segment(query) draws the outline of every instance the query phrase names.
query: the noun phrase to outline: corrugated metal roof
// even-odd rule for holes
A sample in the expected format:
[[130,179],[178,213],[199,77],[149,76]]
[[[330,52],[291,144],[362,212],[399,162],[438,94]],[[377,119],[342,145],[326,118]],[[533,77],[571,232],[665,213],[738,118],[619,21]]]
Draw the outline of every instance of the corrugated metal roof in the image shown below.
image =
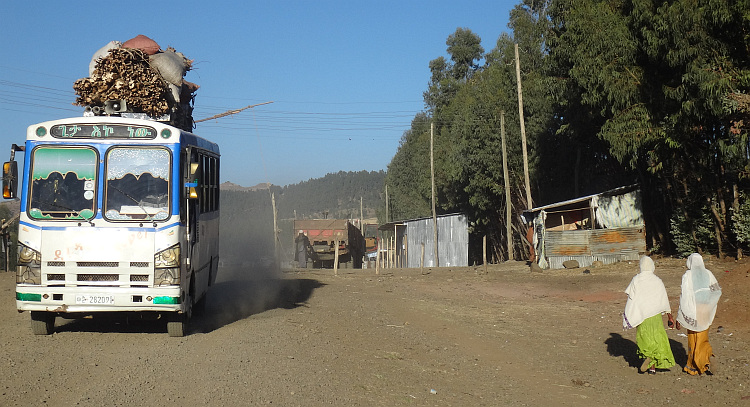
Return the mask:
[[638,189],[639,185],[637,184],[631,184],[633,185],[624,186],[599,193],[563,201],[542,206],[522,211],[525,218],[527,214],[532,214],[544,210],[561,207],[577,203],[589,201],[594,197],[599,196],[619,195]]
[[[398,226],[403,225],[408,222],[411,222],[425,220],[432,220],[432,215],[427,217],[423,217],[411,219],[403,220],[393,221],[380,225],[378,229],[381,230],[392,230],[394,226]],[[436,218],[449,217],[453,217],[459,215],[464,215],[461,213],[453,213],[449,214],[436,215]]]

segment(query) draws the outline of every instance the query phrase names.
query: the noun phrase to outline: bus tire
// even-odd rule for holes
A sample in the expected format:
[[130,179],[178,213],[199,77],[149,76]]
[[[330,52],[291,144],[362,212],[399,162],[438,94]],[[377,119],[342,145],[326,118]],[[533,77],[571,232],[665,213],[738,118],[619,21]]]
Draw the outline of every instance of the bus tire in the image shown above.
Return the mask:
[[49,312],[43,311],[31,311],[31,326],[33,334],[38,335],[49,335],[54,332],[55,314]]
[[186,314],[178,313],[173,314],[167,322],[167,332],[170,337],[183,337],[187,331],[188,325],[188,321],[185,315]]
[[182,313],[177,312],[170,316],[167,322],[167,332],[170,337],[184,337],[188,332],[189,324],[194,306],[194,276],[191,275],[191,281],[189,293],[186,299],[185,304],[186,306]]

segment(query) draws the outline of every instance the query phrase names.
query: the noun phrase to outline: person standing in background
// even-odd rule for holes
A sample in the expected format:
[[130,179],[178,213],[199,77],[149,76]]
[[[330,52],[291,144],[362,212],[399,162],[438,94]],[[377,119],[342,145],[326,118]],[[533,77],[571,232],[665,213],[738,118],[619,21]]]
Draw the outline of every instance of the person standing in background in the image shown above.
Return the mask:
[[672,320],[671,309],[665,287],[661,279],[654,274],[655,268],[653,260],[646,255],[640,258],[640,273],[633,277],[625,292],[628,297],[623,316],[623,329],[631,329],[637,326],[636,339],[638,356],[644,359],[638,371],[655,374],[657,369],[668,369],[675,365],[675,361],[663,323],[662,314],[666,313],[671,326]]
[[705,268],[703,259],[699,253],[692,253],[687,260],[687,270],[682,278],[680,303],[677,318],[677,329],[685,326],[688,333],[688,344],[689,350],[687,363],[683,370],[691,375],[705,374],[709,375],[713,374],[710,368],[710,357],[714,356],[712,348],[708,340],[708,330],[714,319],[719,299],[721,295],[721,288],[712,272]]
[[309,241],[305,233],[301,229],[298,235],[295,239],[295,259],[298,263],[298,268],[307,268],[308,251]]

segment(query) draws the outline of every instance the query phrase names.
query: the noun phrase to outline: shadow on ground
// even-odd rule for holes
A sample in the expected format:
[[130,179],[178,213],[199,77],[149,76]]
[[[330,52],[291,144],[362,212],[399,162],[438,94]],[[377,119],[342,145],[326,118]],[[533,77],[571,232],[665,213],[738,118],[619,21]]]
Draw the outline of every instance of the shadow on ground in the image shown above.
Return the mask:
[[166,325],[164,320],[159,320],[156,315],[145,315],[141,317],[131,313],[126,314],[108,313],[85,318],[75,319],[65,319],[60,317],[56,318],[56,322],[55,333],[70,332],[114,333],[149,333],[166,334]]
[[[623,338],[620,334],[614,333],[610,333],[610,337],[605,342],[609,354],[614,357],[621,357],[627,362],[630,367],[639,368],[642,362],[637,353],[637,344],[629,339]],[[669,339],[671,349],[675,358],[675,361],[678,366],[685,366],[687,359],[687,353],[682,343]]]
[[253,315],[274,309],[293,309],[304,305],[316,289],[325,285],[315,279],[294,279],[260,276],[256,278],[229,280],[215,284],[210,290],[205,312],[194,319],[191,331],[207,333]]

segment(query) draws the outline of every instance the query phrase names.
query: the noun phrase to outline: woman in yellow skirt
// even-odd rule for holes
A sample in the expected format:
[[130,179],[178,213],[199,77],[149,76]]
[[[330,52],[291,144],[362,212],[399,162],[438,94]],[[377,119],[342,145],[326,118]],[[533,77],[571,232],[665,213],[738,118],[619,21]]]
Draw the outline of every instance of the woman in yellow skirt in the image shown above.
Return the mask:
[[703,258],[697,253],[692,253],[687,260],[687,269],[682,279],[680,305],[677,317],[677,328],[686,327],[688,334],[688,358],[687,363],[683,370],[691,375],[708,374],[713,374],[710,368],[710,359],[713,355],[713,350],[708,340],[708,330],[714,319],[719,299],[721,295],[721,288],[711,271],[705,268]]

